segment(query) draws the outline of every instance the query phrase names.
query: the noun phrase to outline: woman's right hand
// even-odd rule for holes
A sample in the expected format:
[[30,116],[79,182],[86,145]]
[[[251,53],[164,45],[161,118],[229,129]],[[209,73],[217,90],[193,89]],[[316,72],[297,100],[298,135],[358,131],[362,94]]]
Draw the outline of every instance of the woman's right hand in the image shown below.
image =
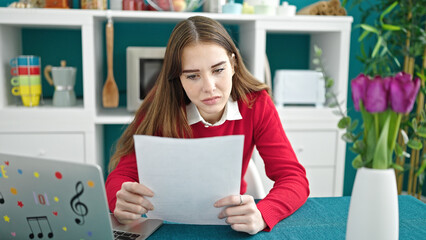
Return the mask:
[[149,200],[144,197],[153,197],[154,193],[148,188],[144,185],[136,182],[124,182],[121,188],[116,195],[117,199],[115,208],[114,213],[115,218],[122,224],[126,224],[140,218],[142,214],[154,209],[154,207]]

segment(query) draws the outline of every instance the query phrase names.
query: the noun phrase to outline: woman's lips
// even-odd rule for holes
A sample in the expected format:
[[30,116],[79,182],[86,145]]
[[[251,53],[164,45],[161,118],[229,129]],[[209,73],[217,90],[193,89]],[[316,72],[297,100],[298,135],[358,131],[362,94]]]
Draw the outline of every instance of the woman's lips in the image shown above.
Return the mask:
[[217,103],[217,101],[218,103],[221,97],[217,96],[215,97],[207,98],[202,100],[203,103],[207,105],[213,105]]

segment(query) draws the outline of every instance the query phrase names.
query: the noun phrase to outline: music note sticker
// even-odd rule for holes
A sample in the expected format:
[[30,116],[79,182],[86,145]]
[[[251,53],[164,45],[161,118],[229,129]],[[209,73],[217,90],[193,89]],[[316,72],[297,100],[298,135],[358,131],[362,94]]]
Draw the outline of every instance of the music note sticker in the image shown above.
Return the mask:
[[84,218],[88,213],[88,209],[86,205],[80,201],[80,196],[83,194],[84,190],[84,186],[82,182],[80,180],[76,185],[75,187],[76,191],[76,195],[71,199],[70,204],[73,212],[81,218],[75,218],[75,222],[80,225],[82,225],[85,223]]
[[[52,238],[54,235],[48,219],[47,216],[39,216],[35,217],[27,217],[27,222],[31,231],[30,235],[29,233],[29,238],[32,239],[36,236],[32,227],[33,224],[34,225],[33,221],[37,223],[36,227],[38,226],[39,233],[37,235],[38,238],[43,238],[43,229],[46,230],[48,230],[42,226],[47,226],[44,224],[40,224],[43,223],[47,223],[48,228],[49,232],[47,234],[48,238]],[[34,228],[36,231],[38,233],[37,228]]]
[[1,192],[0,193],[0,204],[4,204],[5,202],[4,198]]

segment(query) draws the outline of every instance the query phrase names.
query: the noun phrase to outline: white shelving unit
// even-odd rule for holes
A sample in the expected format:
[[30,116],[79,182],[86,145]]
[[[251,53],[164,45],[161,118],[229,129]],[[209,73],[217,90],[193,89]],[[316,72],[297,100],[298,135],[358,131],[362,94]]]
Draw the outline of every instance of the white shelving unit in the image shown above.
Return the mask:
[[[103,146],[103,124],[128,124],[134,116],[123,108],[105,110],[102,106],[102,87],[105,80],[103,65],[104,56],[103,31],[108,11],[35,9],[20,9],[0,8],[0,152],[39,156],[63,160],[104,165]],[[266,50],[266,38],[268,33],[301,33],[310,35],[311,45],[316,44],[322,48],[327,71],[335,80],[335,92],[339,93],[339,100],[346,102],[348,74],[350,30],[351,30],[352,17],[297,16],[293,17],[286,17],[254,15],[236,15],[201,13],[145,12],[127,11],[109,11],[115,22],[176,23],[195,14],[208,16],[225,24],[239,25],[239,42],[240,50],[251,72],[259,79],[264,81],[264,54]],[[42,106],[31,108],[16,105],[16,99],[10,92],[10,59],[22,54],[22,28],[75,29],[81,31],[82,53],[83,98],[75,107],[65,108],[54,107],[48,100]],[[341,196],[343,189],[343,179],[345,156],[345,144],[340,139],[341,132],[337,128],[338,117],[334,116],[331,109],[308,107],[279,107],[278,110],[288,136],[302,164],[306,167],[311,186],[311,196]],[[262,168],[262,162],[255,155],[255,163]],[[269,181],[264,178],[264,182],[268,187]]]

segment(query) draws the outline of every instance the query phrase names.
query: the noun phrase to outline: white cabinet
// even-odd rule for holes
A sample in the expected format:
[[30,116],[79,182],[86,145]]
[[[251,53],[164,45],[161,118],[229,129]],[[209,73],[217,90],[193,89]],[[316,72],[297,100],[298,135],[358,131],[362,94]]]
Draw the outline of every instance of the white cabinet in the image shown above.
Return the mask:
[[84,163],[84,135],[81,133],[65,133],[67,134],[59,133],[24,133],[18,132],[12,133],[0,133],[0,153],[17,154],[25,156],[33,156],[59,160],[79,162]]
[[[103,109],[102,104],[102,89],[105,79],[104,58],[104,33],[107,11],[94,10],[32,9],[20,9],[0,8],[0,152],[20,152],[31,155],[43,155],[47,157],[79,162],[94,163],[104,166],[103,145],[103,124],[127,124],[133,119],[133,114],[126,111],[125,107],[114,109]],[[198,13],[121,11],[111,11],[110,14],[115,22],[176,23],[195,14],[208,16],[225,24],[237,25],[239,30],[239,47],[250,71],[259,79],[264,81],[264,56],[266,48],[266,38],[268,33],[287,34],[309,34],[311,40],[310,49],[314,43],[322,47],[326,71],[336,80],[335,89],[341,101],[346,102],[349,53],[349,42],[352,17],[305,16],[287,17],[252,15],[241,15]],[[17,106],[15,98],[10,92],[10,74],[9,59],[22,54],[22,28],[63,29],[73,29],[81,32],[82,53],[75,53],[82,57],[82,73],[83,97],[76,106],[68,108],[53,107],[50,100],[46,100],[44,105],[33,108]],[[308,107],[296,107],[279,109],[284,126],[301,162],[305,165],[311,185],[312,195],[323,196],[338,196],[342,194],[343,184],[343,173],[345,157],[345,144],[338,139],[340,133],[336,127],[338,118],[332,114],[332,110],[327,108],[319,109]],[[23,149],[16,147],[19,143]]]

